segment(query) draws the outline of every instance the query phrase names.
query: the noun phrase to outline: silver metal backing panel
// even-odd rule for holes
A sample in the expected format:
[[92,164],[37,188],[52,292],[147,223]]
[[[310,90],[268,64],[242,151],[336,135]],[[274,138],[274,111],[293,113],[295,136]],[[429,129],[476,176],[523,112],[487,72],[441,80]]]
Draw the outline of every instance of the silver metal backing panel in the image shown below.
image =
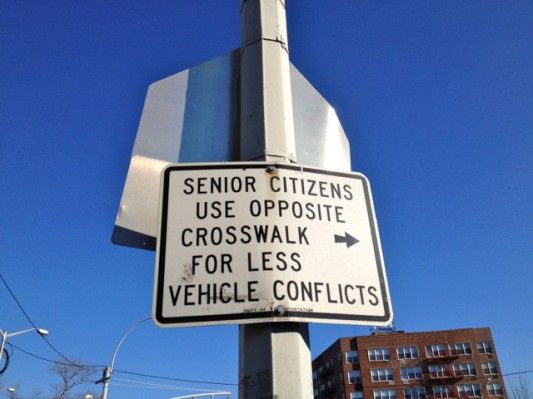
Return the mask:
[[[240,99],[239,88],[240,54],[237,50],[151,84],[148,90],[136,138],[111,241],[118,245],[155,250],[156,243],[160,189],[160,177],[162,169],[172,163],[237,161],[239,157],[239,107]],[[291,78],[296,146],[298,162],[307,165],[341,171],[351,171],[349,143],[335,111],[298,70],[291,63]]]

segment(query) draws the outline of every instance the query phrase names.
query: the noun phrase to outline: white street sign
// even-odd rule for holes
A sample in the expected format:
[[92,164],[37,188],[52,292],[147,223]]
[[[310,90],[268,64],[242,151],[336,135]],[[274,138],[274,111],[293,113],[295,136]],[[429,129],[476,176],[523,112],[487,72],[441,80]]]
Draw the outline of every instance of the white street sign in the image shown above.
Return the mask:
[[163,170],[159,233],[156,257],[154,292],[154,319],[160,326],[179,326],[287,321],[387,325],[392,319],[392,310],[368,179],[361,174],[330,171],[290,164],[252,163],[225,163],[221,164],[190,164],[172,165]]

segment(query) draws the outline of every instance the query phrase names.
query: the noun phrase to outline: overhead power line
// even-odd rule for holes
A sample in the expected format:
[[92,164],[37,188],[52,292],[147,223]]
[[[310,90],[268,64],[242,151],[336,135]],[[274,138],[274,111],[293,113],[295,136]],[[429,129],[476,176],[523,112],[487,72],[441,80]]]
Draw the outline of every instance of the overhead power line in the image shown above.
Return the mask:
[[[210,385],[233,386],[239,386],[235,383],[227,383],[215,381],[203,380],[196,380],[173,377],[161,376],[153,374],[148,374],[124,370],[114,370],[115,373],[133,375],[141,377],[179,382],[190,383],[205,384]],[[59,361],[47,358],[30,352],[14,344],[7,342],[7,345],[27,355],[46,362],[54,364],[68,365],[72,365],[72,363],[66,363]],[[95,366],[91,366],[91,368],[102,368],[106,366]]]
[[121,383],[111,382],[109,385],[126,387],[130,388],[153,389],[168,391],[180,392],[191,391],[196,392],[185,396],[180,396],[180,398],[195,398],[200,396],[205,397],[211,397],[223,395],[229,397],[228,395],[231,395],[231,392],[222,391],[202,390],[202,394],[196,390],[189,388],[185,388],[177,389],[170,387],[165,387],[164,385],[158,386],[148,386],[142,383],[139,384],[135,383]]
[[[89,365],[76,363],[70,360],[64,355],[53,345],[48,340],[45,336],[41,336],[49,347],[65,361],[63,362],[46,358],[42,356],[31,353],[9,342],[7,344],[11,347],[40,360],[55,364],[74,366],[86,369],[100,369],[106,367],[105,365]],[[236,386],[239,384],[231,383],[227,383],[214,381],[183,379],[172,377],[160,376],[124,370],[114,370],[114,372],[119,373],[164,380],[192,383],[216,385],[229,386]],[[9,285],[1,273],[0,274],[0,278],[16,304],[30,324],[36,329],[38,328],[32,319],[26,311]]]
[[53,364],[68,366],[73,366],[83,368],[95,369],[104,368],[104,365],[88,365],[78,364],[70,362],[64,362],[47,358],[30,352],[10,342],[5,343],[13,349],[15,349],[27,355],[46,362]]
[[[197,388],[181,386],[175,386],[163,384],[159,384],[151,383],[143,381],[127,379],[116,377],[114,377],[113,380],[118,381],[122,383],[126,383],[146,386],[147,388],[160,389],[168,390],[183,391],[207,392],[212,392],[212,390],[206,389]],[[115,381],[110,384],[116,385]]]
[[180,389],[166,388],[155,386],[148,386],[144,384],[134,383],[128,383],[110,382],[110,385],[117,386],[128,387],[135,388],[152,389],[156,389],[168,391],[182,391],[185,389]]
[[114,370],[114,372],[125,374],[138,376],[142,377],[158,379],[165,380],[183,382],[189,383],[208,384],[212,385],[231,386],[239,386],[235,383],[228,383],[212,381],[200,380],[186,379],[171,377],[159,376],[151,374],[147,374],[129,371],[121,370]]
[[[61,358],[70,365],[90,369],[99,368],[103,367],[98,365],[86,365],[74,363],[65,356],[48,340],[46,336],[39,334],[48,346]],[[38,328],[32,319],[25,310],[21,303],[1,273],[0,274],[0,278],[13,299],[25,317],[32,326],[37,330]]]
[[502,377],[504,377],[516,375],[521,375],[531,373],[533,373],[533,369],[529,369],[531,370],[526,370],[515,372],[508,373],[504,374],[502,374]]

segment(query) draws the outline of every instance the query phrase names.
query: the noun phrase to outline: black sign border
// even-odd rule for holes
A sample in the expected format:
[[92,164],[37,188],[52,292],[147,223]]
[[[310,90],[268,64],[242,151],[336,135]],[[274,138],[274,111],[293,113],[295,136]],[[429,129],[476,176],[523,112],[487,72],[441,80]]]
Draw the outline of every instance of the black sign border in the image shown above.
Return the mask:
[[[157,282],[154,316],[157,322],[162,325],[193,323],[199,325],[227,321],[229,325],[236,321],[243,320],[270,318],[268,320],[256,322],[286,322],[288,318],[297,318],[352,321],[365,322],[387,322],[391,317],[391,305],[385,280],[377,229],[368,181],[361,173],[332,171],[294,164],[284,164],[267,162],[261,163],[234,162],[226,164],[191,164],[169,165],[163,172],[161,210],[161,229],[159,237],[159,252]],[[378,268],[379,279],[385,313],[383,316],[354,315],[335,313],[287,311],[282,314],[273,311],[263,312],[217,314],[205,316],[163,317],[163,305],[166,240],[168,209],[169,185],[170,176],[173,171],[193,170],[248,169],[264,169],[269,167],[274,167],[278,169],[286,169],[318,174],[358,179],[362,181],[369,218],[375,256]],[[310,322],[307,320],[297,321],[291,320],[291,322]]]

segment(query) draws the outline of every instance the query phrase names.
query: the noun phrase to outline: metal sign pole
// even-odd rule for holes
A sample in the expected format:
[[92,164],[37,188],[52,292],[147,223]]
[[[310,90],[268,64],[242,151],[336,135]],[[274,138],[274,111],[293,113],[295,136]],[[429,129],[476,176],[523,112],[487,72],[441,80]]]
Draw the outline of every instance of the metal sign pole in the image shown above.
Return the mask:
[[[312,385],[308,322],[389,324],[392,315],[378,232],[368,180],[362,174],[350,173],[349,143],[334,110],[289,61],[284,0],[241,0],[241,48],[228,54],[153,83],[148,91],[113,234],[113,243],[156,251],[153,311],[153,319],[161,327],[211,325],[241,322],[239,365],[240,398],[312,398]],[[332,263],[331,252],[338,267],[325,269],[323,265]],[[106,372],[104,382],[111,376],[112,367]],[[296,165],[296,147],[300,164]],[[240,84],[240,95],[234,88]]]
[[[294,129],[284,0],[241,0],[241,140],[241,161],[295,162],[295,148]],[[308,323],[259,323],[239,326],[239,398],[312,398],[311,359],[309,345]]]

